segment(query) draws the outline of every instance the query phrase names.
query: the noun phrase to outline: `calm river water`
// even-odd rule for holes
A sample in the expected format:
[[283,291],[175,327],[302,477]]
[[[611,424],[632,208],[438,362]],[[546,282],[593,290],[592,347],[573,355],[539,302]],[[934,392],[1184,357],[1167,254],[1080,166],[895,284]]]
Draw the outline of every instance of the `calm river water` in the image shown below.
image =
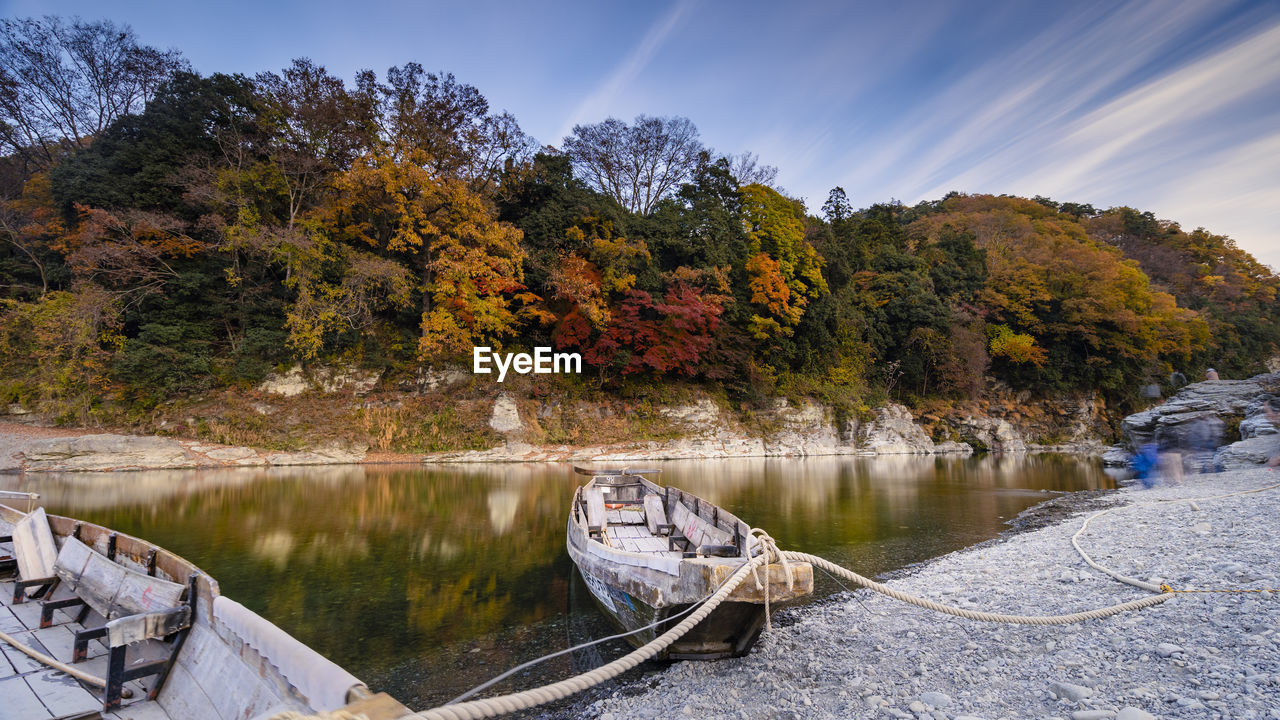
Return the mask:
[[[417,709],[437,704],[520,662],[613,632],[593,606],[564,549],[567,506],[578,478],[566,464],[531,465],[359,466],[51,475],[0,479],[3,488],[40,492],[48,511],[91,521],[153,542],[186,557],[218,580],[223,591],[368,682]],[[655,480],[686,489],[769,531],[783,546],[818,554],[868,575],[883,573],[995,537],[1021,511],[1060,492],[1114,487],[1097,464],[1053,456],[986,456],[968,459],[901,457],[645,462],[664,471]],[[600,659],[590,653],[553,660],[509,687],[526,687],[566,675]],[[840,589],[819,573],[817,595]],[[605,660],[624,651],[621,643],[602,649]]]

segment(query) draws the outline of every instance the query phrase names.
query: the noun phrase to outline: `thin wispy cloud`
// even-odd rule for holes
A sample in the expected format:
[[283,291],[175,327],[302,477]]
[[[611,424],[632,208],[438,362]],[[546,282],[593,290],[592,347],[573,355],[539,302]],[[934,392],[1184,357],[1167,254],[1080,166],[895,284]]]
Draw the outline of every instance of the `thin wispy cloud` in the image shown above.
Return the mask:
[[608,115],[613,104],[648,65],[667,39],[680,24],[691,8],[692,0],[679,0],[653,24],[638,44],[617,66],[603,82],[578,105],[557,134],[557,139],[568,135],[572,130],[573,126],[585,122],[596,122]]

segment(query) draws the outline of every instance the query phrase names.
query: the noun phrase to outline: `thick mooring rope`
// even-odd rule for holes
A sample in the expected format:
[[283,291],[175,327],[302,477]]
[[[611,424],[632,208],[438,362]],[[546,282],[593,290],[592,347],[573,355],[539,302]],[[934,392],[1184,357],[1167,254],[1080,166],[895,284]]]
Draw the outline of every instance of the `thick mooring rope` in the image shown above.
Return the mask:
[[659,653],[684,634],[718,606],[750,573],[768,598],[768,576],[762,581],[756,574],[757,568],[775,562],[786,567],[790,576],[789,562],[808,562],[833,574],[897,600],[939,612],[978,621],[1034,625],[1060,625],[1080,622],[1153,606],[1176,597],[1171,593],[1162,593],[1137,600],[1088,611],[1061,615],[1021,616],[974,611],[947,605],[895,590],[817,556],[791,551],[780,551],[764,530],[752,529],[752,535],[762,548],[762,552],[738,569],[720,589],[698,611],[657,639],[614,662],[558,683],[518,693],[444,706],[409,716],[423,720],[476,720],[529,708],[563,698],[607,681]]
[[1158,604],[1173,598],[1173,594],[1165,593],[1089,611],[1058,615],[1025,616],[975,611],[943,604],[896,590],[816,556],[787,550],[784,555],[795,561],[810,563],[873,591],[903,602],[942,613],[977,621],[1029,625],[1063,625],[1101,618],[1127,611],[1140,609]]
[[1164,593],[1188,591],[1174,591],[1167,585],[1158,585],[1126,576],[1098,563],[1081,547],[1079,540],[1093,520],[1109,513],[1126,508],[1182,502],[1188,502],[1196,510],[1195,502],[1245,495],[1280,488],[1280,482],[1269,486],[1226,494],[1189,498],[1173,498],[1126,505],[1121,505],[1097,512],[1087,518],[1071,539],[1071,544],[1089,566],[1123,583],[1153,592]]
[[422,720],[471,720],[495,716],[552,702],[603,683],[633,668],[661,652],[695,626],[717,607],[753,572],[754,568],[770,559],[767,554],[761,554],[745,563],[697,610],[677,625],[651,642],[621,658],[591,671],[553,684],[513,694],[443,706],[408,716]]

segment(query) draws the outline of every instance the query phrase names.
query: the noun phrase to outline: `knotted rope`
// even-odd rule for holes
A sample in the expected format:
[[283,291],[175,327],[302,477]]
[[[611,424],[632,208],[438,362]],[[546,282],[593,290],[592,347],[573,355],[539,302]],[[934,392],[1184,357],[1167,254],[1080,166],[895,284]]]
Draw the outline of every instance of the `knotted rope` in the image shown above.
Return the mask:
[[783,567],[786,576],[788,592],[794,589],[794,576],[790,562],[787,557],[778,547],[775,540],[765,531],[760,528],[752,528],[749,535],[760,549],[760,556],[766,558],[765,571],[765,579],[762,585],[759,574],[760,565],[754,566],[751,571],[757,590],[763,591],[766,626],[767,632],[772,630],[771,620],[770,573],[768,565],[776,562]]

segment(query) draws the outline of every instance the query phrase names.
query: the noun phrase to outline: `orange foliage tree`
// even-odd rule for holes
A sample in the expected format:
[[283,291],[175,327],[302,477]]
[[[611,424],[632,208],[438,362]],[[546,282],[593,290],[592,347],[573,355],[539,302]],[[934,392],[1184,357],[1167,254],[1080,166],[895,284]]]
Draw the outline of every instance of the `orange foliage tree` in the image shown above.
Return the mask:
[[316,234],[350,247],[371,249],[415,268],[419,278],[415,290],[421,296],[420,357],[427,358],[461,354],[475,345],[501,345],[501,340],[515,333],[522,307],[538,299],[524,292],[520,230],[497,220],[491,204],[460,180],[434,177],[426,168],[427,158],[417,149],[389,146],[361,157],[335,179],[333,199],[317,213]]

